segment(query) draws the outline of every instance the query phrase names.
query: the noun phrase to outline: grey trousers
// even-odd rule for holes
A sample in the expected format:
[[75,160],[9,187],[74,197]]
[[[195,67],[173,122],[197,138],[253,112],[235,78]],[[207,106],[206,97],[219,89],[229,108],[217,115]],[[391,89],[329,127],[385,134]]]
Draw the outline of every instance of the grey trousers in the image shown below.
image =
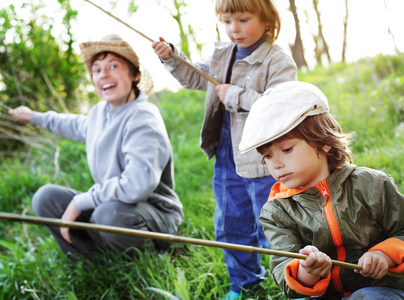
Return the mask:
[[[174,234],[178,234],[177,218],[178,220],[177,212],[166,212],[156,207],[145,201],[133,204],[127,204],[117,201],[108,201],[98,206],[95,210],[83,211],[76,221],[103,225],[107,225],[161,233]],[[153,240],[132,236],[88,230],[70,229],[69,232],[73,242],[71,244],[64,240],[61,235],[59,227],[48,227],[63,252],[71,259],[75,259],[84,257],[92,259],[95,253],[100,253],[104,250],[112,250],[132,256],[137,252],[132,248],[166,250],[169,246],[169,242],[157,240]],[[43,186],[34,194],[32,202],[33,210],[36,215],[41,217],[56,218],[60,219],[68,205],[76,194],[80,193],[70,188],[49,184]]]

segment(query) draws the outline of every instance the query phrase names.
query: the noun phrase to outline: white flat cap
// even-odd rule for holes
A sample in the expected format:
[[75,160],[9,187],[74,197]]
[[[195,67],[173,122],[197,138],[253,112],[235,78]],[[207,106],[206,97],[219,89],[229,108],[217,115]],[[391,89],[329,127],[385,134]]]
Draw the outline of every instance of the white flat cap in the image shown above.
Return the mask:
[[282,83],[273,88],[267,90],[253,105],[245,124],[239,149],[243,154],[267,143],[276,140],[289,132],[302,122],[306,117],[326,113],[329,111],[327,98],[319,88],[309,83],[298,81],[291,81]]

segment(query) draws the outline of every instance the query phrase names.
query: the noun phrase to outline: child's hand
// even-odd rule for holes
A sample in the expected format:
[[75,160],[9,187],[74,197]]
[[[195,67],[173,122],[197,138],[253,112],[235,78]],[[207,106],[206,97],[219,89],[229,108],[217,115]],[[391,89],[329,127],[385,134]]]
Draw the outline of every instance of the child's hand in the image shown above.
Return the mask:
[[330,257],[324,253],[319,251],[316,247],[312,246],[307,246],[299,251],[300,254],[309,255],[305,260],[300,260],[298,273],[297,280],[302,284],[308,287],[312,287],[320,278],[325,276],[329,274],[331,270],[332,264]]
[[153,48],[155,53],[162,59],[167,59],[171,58],[171,54],[172,50],[171,46],[161,37],[160,37],[158,42],[153,42],[152,44],[152,48]]
[[[61,218],[61,220],[70,222],[75,221],[79,217],[81,213],[76,209],[74,204],[74,200],[72,200],[67,207]],[[69,227],[60,227],[60,231],[63,238],[69,243],[73,243],[73,241],[70,236],[69,231],[70,230]]]
[[356,273],[361,273],[365,277],[370,277],[375,279],[379,279],[383,277],[387,273],[389,268],[394,266],[395,262],[386,254],[380,251],[370,251],[372,252],[367,252],[359,258],[358,264],[363,269],[359,270],[355,270]]
[[20,123],[25,125],[29,123],[32,112],[33,111],[29,108],[25,106],[20,106],[14,109],[10,109],[8,112],[16,121]]
[[218,85],[217,85],[215,89],[216,89],[217,95],[222,103],[224,103],[226,94],[228,90],[231,86],[231,84],[220,84]]

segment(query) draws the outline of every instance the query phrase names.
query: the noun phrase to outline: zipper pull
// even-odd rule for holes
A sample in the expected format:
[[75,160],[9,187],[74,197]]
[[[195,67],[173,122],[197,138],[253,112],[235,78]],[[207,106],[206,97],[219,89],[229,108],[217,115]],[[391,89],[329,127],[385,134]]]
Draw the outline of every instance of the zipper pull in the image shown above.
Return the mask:
[[330,195],[329,192],[326,187],[324,183],[322,182],[320,182],[316,185],[318,185],[318,189],[320,192],[322,196],[325,201],[323,205],[327,205],[326,204],[328,201]]

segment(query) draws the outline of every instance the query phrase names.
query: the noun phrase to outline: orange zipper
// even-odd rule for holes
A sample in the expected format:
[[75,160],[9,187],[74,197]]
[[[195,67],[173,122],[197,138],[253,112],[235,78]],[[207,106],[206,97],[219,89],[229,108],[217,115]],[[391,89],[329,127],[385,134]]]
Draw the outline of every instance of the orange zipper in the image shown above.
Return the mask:
[[[325,215],[330,229],[332,238],[335,246],[337,250],[338,260],[341,261],[345,261],[346,257],[346,252],[343,244],[341,235],[336,217],[332,207],[331,195],[329,191],[325,180],[317,184],[317,186],[324,199],[328,199],[327,200],[324,206]],[[332,278],[334,286],[338,292],[343,293],[344,291],[341,281],[340,274],[339,274],[341,266],[334,266],[332,270]]]

